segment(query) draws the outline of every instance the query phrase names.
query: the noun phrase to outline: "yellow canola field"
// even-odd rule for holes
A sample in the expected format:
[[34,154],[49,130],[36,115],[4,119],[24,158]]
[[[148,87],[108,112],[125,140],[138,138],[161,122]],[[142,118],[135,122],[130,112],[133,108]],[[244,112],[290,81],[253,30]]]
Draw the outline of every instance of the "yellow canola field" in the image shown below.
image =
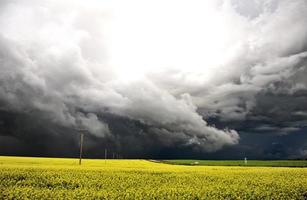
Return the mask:
[[279,199],[307,199],[307,168],[237,167],[209,166],[189,166],[171,165],[143,160],[103,160],[88,159],[83,161],[80,167],[77,159],[43,158],[0,157],[0,199]]

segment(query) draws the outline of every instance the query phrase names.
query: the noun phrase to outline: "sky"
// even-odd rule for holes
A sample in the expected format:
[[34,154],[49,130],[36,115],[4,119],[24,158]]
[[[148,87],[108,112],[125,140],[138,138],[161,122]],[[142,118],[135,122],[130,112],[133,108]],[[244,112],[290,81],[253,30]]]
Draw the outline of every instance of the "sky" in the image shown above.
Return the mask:
[[1,0],[0,8],[0,155],[78,157],[80,130],[84,135],[84,156],[91,158],[104,158],[104,150],[129,158],[159,158],[242,159],[246,157],[253,159],[298,159],[307,158],[307,2],[303,0],[191,0],[139,0],[125,1],[91,0],[87,1],[77,0]]

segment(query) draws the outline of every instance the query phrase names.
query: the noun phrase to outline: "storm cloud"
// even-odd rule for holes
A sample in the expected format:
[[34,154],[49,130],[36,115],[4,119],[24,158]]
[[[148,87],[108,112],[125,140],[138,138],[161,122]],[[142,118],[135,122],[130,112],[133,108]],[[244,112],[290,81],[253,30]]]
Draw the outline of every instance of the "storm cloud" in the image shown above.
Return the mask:
[[[16,0],[0,2],[0,126],[1,150],[3,154],[72,156],[78,145],[78,128],[86,130],[86,149],[88,156],[99,157],[106,147],[129,157],[146,157],[191,156],[212,153],[218,157],[232,151],[249,152],[256,157],[298,157],[306,155],[307,143],[295,144],[283,144],[283,137],[304,138],[301,133],[306,129],[307,117],[307,20],[307,4],[304,0],[262,1],[191,1],[134,1],[130,2],[118,1],[69,1],[33,0],[27,1]],[[260,140],[262,134],[269,138],[267,142]],[[255,137],[257,145],[250,144],[250,139]],[[273,153],[278,148],[278,156]]]

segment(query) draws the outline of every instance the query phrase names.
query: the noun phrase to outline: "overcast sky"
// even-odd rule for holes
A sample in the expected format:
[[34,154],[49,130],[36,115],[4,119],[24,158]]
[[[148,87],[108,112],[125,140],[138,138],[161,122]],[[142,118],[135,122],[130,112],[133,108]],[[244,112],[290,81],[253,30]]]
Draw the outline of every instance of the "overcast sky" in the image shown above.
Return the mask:
[[125,157],[239,159],[243,158],[268,159],[307,158],[307,2],[303,0],[191,0],[159,0],[153,1],[141,0],[123,1],[92,0],[88,1],[74,0],[0,0],[0,155],[67,156],[73,157],[78,155],[78,128],[85,129],[85,157],[103,157],[104,148],[119,153]]

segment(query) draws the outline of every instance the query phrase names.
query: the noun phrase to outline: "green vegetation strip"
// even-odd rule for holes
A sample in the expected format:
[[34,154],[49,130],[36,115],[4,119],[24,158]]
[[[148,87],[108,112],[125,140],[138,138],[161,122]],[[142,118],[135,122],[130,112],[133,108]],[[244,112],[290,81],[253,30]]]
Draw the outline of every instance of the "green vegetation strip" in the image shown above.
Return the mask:
[[248,160],[246,164],[244,160],[162,160],[161,162],[170,164],[183,165],[191,165],[212,166],[253,166],[262,167],[260,166],[269,167],[307,167],[307,160],[264,160]]

